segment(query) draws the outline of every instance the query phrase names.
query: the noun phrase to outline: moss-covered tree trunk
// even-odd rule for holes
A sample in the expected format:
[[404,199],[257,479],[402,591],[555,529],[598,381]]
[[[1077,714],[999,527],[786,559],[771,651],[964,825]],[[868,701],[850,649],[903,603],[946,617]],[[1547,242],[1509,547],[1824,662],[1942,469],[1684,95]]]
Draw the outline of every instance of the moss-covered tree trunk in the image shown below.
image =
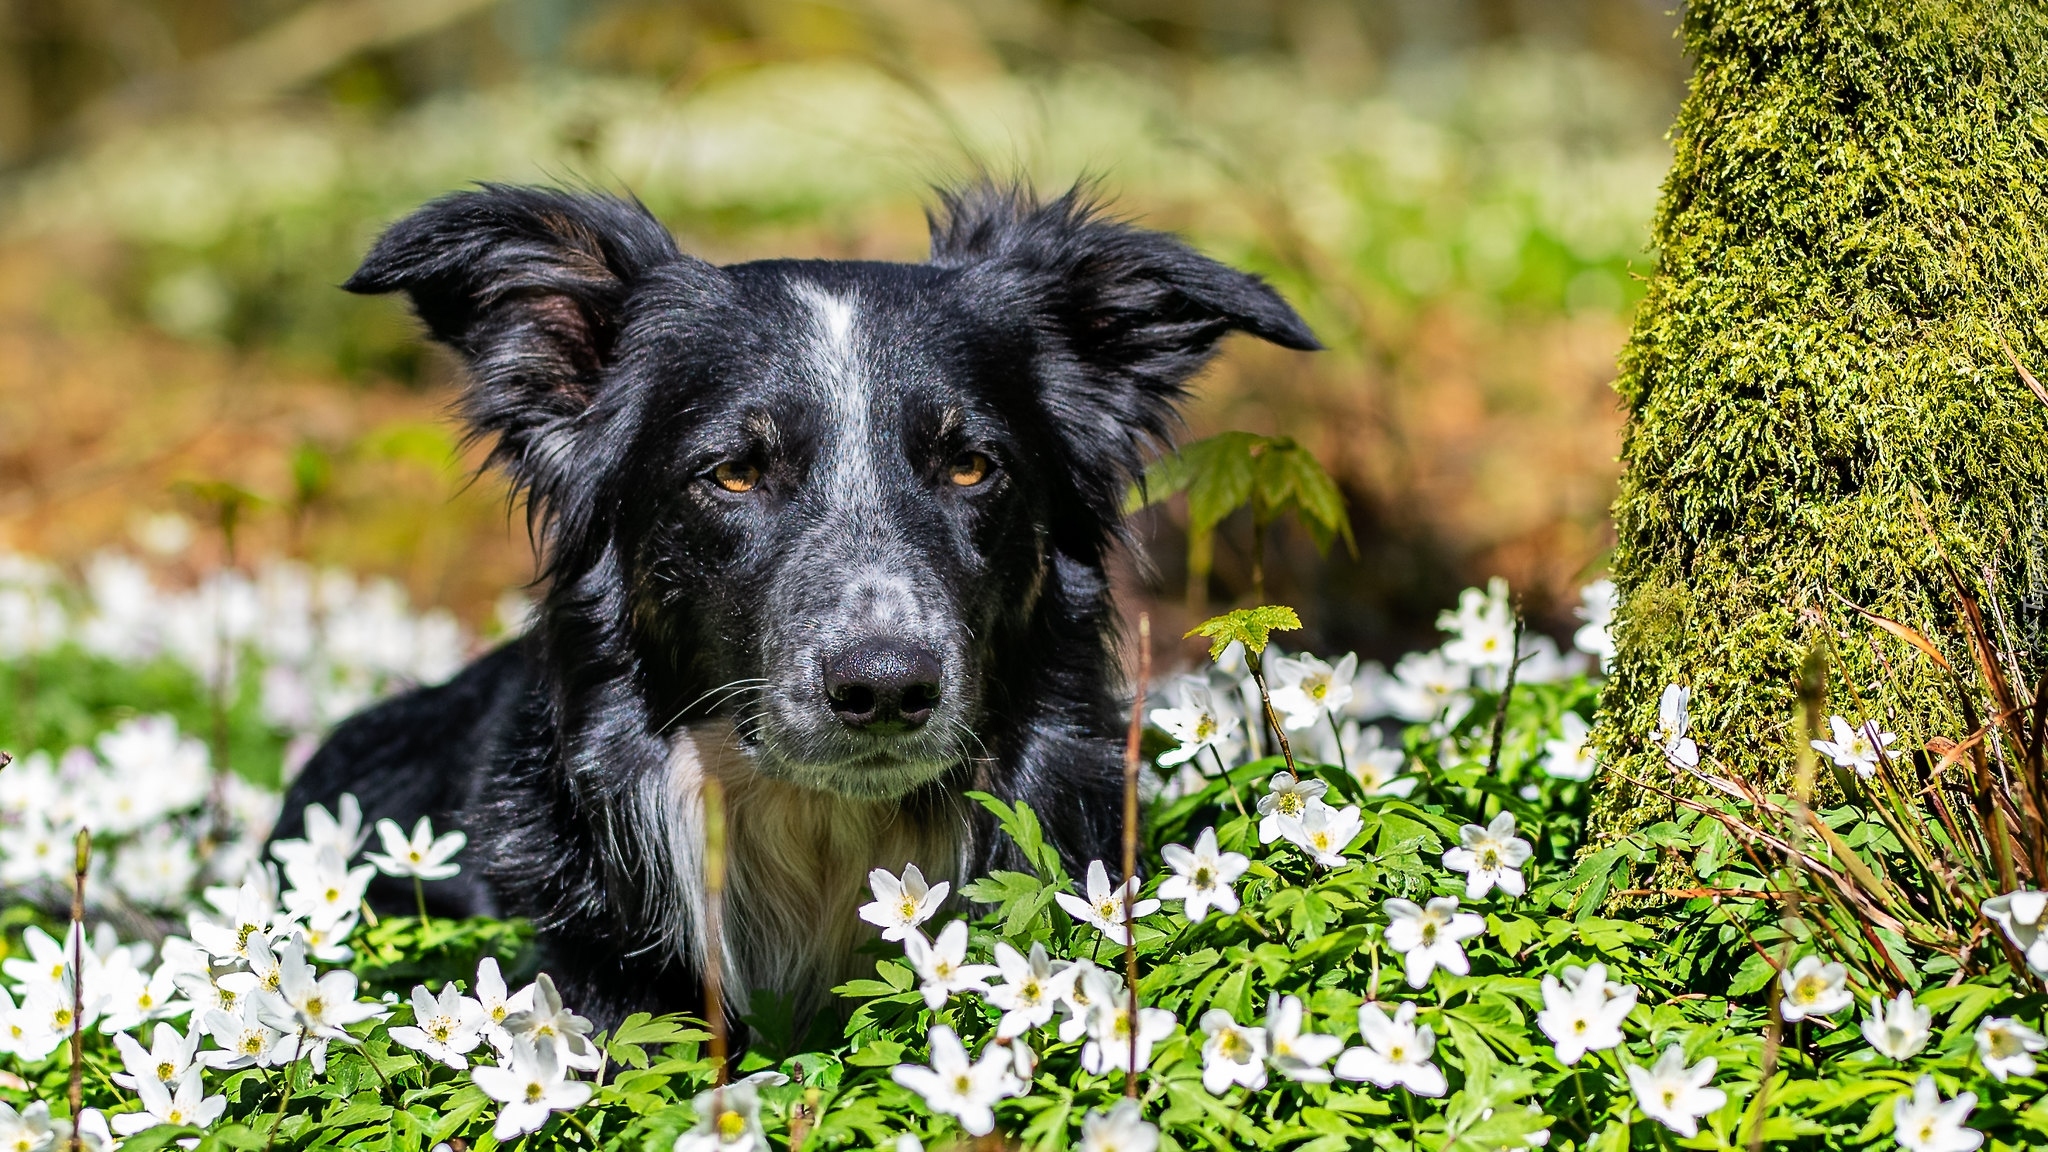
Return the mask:
[[1698,68],[1673,135],[1675,160],[1655,226],[1661,261],[1623,358],[1619,390],[1630,412],[1612,568],[1623,597],[1600,746],[1611,776],[1594,815],[1594,833],[1608,837],[1671,809],[1615,772],[1664,786],[1684,779],[1648,741],[1665,684],[1692,687],[1693,734],[1706,757],[1753,779],[1784,782],[1793,759],[1796,670],[1809,649],[1826,645],[1835,659],[1830,710],[1881,717],[1907,740],[1962,735],[1952,696],[1909,649],[1857,622],[1846,600],[1923,629],[1966,671],[1971,665],[1941,553],[1981,591],[1990,582],[2002,641],[2032,677],[2043,670],[2042,594],[2048,586],[2048,402],[2031,390],[2001,346],[2041,377],[2048,363],[2048,8],[2016,0],[1696,0],[1685,7],[1684,36]]

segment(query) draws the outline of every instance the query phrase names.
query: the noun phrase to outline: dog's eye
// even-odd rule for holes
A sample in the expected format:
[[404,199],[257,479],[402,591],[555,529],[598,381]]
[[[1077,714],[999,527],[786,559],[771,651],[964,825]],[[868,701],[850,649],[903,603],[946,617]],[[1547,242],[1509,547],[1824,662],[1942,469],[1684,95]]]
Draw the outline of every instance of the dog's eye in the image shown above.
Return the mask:
[[966,452],[956,457],[948,466],[948,477],[955,486],[972,487],[987,481],[994,467],[989,457],[979,452]]
[[761,470],[750,464],[735,462],[727,462],[717,465],[713,471],[713,478],[725,490],[736,493],[749,492],[758,486],[761,478]]

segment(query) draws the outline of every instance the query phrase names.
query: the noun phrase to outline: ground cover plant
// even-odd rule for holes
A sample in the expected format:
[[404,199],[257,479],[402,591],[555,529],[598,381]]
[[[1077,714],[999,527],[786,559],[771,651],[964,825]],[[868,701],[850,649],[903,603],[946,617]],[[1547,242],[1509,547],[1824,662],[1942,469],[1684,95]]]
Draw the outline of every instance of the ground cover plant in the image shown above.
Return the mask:
[[[133,566],[74,585],[29,562],[9,561],[0,598],[7,743],[22,759],[0,773],[0,874],[8,886],[0,1048],[0,1144],[33,1152],[73,1139],[94,1147],[497,1149],[941,1148],[987,1137],[1033,1147],[1334,1149],[2024,1147],[2048,1140],[2037,1080],[2048,897],[2019,883],[2038,874],[2039,722],[2015,699],[1962,741],[1886,730],[1915,716],[1851,694],[1830,713],[1825,659],[1810,661],[1788,795],[1736,775],[1691,731],[1689,690],[1665,688],[1655,728],[1628,734],[1708,798],[1638,780],[1662,806],[1628,837],[1588,846],[1583,829],[1593,794],[1608,783],[1588,744],[1613,593],[1589,588],[1572,653],[1522,629],[1504,585],[1470,590],[1440,622],[1446,642],[1387,668],[1282,651],[1294,613],[1268,606],[1210,620],[1213,664],[1150,687],[1143,747],[1146,819],[1137,892],[1116,885],[1121,860],[1070,873],[1045,845],[1032,812],[986,798],[1030,864],[945,891],[911,871],[873,875],[876,973],[842,988],[845,1016],[802,1026],[772,999],[748,1006],[749,1043],[721,1085],[702,1021],[637,1016],[596,1032],[534,967],[520,925],[365,914],[359,896],[375,872],[429,879],[464,865],[460,835],[362,824],[350,807],[311,813],[306,838],[258,855],[280,775],[326,715],[435,671],[467,639],[346,578],[281,567],[173,593]],[[1854,618],[1899,661],[1941,657],[1909,624]],[[1994,749],[2017,783],[1974,793],[1959,766]],[[1969,699],[2014,695],[1992,658]],[[212,621],[209,645],[164,625],[184,615]]]

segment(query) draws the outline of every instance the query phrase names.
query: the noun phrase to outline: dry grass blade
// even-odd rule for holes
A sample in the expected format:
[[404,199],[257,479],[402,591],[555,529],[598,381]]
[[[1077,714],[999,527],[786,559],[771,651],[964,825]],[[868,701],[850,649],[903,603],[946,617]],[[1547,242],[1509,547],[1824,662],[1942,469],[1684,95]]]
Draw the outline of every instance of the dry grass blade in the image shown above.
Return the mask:
[[1867,620],[1918,649],[1935,661],[1942,669],[1953,675],[1956,671],[1928,637],[1911,627],[1873,612],[1835,593],[1838,600]]
[[2028,387],[2044,404],[2048,404],[2048,391],[2022,363],[2001,336],[1999,340],[2000,348]]

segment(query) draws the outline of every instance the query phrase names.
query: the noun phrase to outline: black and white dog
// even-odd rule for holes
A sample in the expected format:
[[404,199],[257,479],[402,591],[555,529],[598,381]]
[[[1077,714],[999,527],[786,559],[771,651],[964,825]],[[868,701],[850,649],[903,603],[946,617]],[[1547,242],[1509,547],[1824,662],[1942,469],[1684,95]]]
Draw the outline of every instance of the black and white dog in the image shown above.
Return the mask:
[[[595,194],[490,186],[434,202],[389,229],[345,287],[357,293],[406,292],[427,329],[468,363],[461,414],[523,494],[544,555],[545,599],[533,631],[456,677],[373,708],[342,725],[293,786],[278,837],[298,835],[303,806],[354,792],[367,814],[467,829],[465,874],[429,888],[440,913],[528,916],[565,998],[594,1018],[701,1008],[703,780],[718,777],[729,799],[731,848],[722,937],[724,989],[741,1011],[765,988],[812,1012],[861,967],[865,874],[910,863],[957,885],[1005,856],[991,821],[962,794],[974,788],[1029,802],[1074,870],[1120,852],[1120,678],[1105,560],[1119,539],[1120,503],[1148,445],[1168,436],[1184,385],[1233,329],[1299,350],[1318,346],[1298,315],[1261,280],[1206,259],[1177,239],[1108,219],[1077,192],[1043,205],[1024,192],[983,186],[941,197],[928,264],[777,260],[718,267],[689,257],[638,203]],[[412,908],[410,888],[381,894],[396,911]]]

